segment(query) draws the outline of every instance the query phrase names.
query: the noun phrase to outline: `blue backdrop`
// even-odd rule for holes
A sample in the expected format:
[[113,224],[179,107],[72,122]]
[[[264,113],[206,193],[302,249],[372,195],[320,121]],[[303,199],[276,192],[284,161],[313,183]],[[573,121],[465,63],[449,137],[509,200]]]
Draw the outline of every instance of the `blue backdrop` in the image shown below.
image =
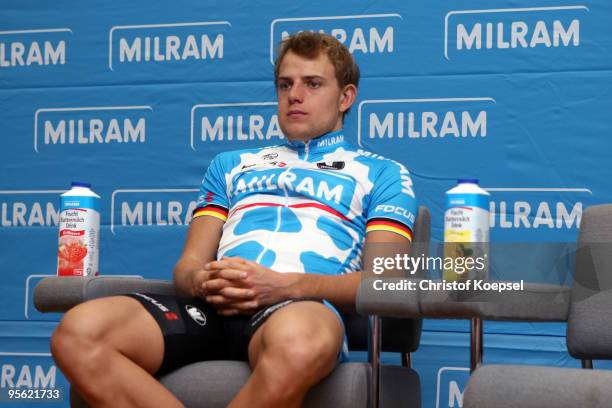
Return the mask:
[[[261,1],[156,2],[137,0],[126,2],[3,1],[0,13],[0,254],[2,262],[0,309],[0,387],[54,384],[61,387],[67,384],[49,356],[48,338],[60,316],[39,314],[32,308],[32,289],[42,277],[55,274],[59,196],[75,180],[89,181],[102,197],[101,275],[132,275],[167,279],[180,252],[199,183],[210,160],[221,151],[278,143],[283,137],[276,118],[272,63],[278,41],[297,30],[324,30],[343,41],[361,64],[362,80],[357,101],[345,123],[347,137],[364,148],[402,162],[411,170],[418,200],[432,210],[434,239],[442,239],[444,195],[458,177],[477,177],[491,193],[491,239],[498,242],[527,241],[565,242],[574,240],[585,206],[612,201],[609,116],[612,109],[612,4],[603,0],[577,2],[543,0],[535,4],[526,0],[405,2],[397,0],[340,2],[315,0],[287,2]],[[426,321],[421,350],[415,355],[415,366],[422,376],[424,407],[460,407],[468,366],[466,322]],[[563,324],[487,324],[486,361],[541,363],[578,366],[565,352]]]

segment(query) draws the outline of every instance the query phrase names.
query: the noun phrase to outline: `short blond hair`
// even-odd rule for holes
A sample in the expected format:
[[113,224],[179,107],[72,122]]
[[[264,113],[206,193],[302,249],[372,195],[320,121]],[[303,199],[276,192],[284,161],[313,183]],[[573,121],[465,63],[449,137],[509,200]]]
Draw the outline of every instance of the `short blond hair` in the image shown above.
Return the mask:
[[335,73],[340,89],[343,89],[346,85],[353,84],[357,88],[360,77],[360,71],[352,56],[346,47],[334,37],[330,35],[316,32],[307,31],[303,31],[287,38],[280,43],[280,51],[276,59],[274,71],[276,85],[278,80],[280,65],[285,55],[290,51],[300,56],[307,58],[316,58],[322,50],[324,52],[335,67]]

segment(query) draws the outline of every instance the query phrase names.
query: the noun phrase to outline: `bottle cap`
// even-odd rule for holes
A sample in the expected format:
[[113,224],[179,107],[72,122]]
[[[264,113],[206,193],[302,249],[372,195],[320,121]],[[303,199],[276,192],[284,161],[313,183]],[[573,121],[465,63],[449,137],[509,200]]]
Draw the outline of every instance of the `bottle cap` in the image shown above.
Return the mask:
[[470,178],[461,178],[463,179],[458,179],[457,182],[459,184],[469,183],[470,184],[474,184],[478,185],[479,184],[479,180],[478,179]]
[[91,188],[91,183],[82,182],[74,181],[71,183],[71,187],[80,187]]

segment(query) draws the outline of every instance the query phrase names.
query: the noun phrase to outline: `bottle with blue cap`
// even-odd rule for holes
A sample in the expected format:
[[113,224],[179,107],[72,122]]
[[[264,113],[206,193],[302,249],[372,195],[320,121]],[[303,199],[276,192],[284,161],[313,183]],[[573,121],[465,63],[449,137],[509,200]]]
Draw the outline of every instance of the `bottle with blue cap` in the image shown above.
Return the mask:
[[444,220],[444,253],[445,257],[443,278],[447,280],[487,279],[488,275],[489,210],[489,200],[490,194],[479,186],[477,179],[458,179],[458,185],[446,192],[446,208]]
[[93,192],[89,183],[77,182],[72,182],[71,189],[61,195],[61,201],[59,225],[58,255],[57,276],[98,276],[100,231],[100,196]]

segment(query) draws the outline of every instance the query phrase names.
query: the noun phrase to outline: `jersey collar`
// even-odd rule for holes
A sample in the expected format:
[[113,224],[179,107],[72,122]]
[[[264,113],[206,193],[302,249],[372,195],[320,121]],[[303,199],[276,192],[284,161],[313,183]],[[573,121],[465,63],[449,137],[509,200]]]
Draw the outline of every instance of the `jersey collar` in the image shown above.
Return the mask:
[[330,152],[342,146],[347,144],[342,129],[326,133],[322,135],[306,141],[298,141],[288,140],[287,144],[291,149],[296,150],[300,158],[307,160],[316,156],[320,156],[321,154]]

